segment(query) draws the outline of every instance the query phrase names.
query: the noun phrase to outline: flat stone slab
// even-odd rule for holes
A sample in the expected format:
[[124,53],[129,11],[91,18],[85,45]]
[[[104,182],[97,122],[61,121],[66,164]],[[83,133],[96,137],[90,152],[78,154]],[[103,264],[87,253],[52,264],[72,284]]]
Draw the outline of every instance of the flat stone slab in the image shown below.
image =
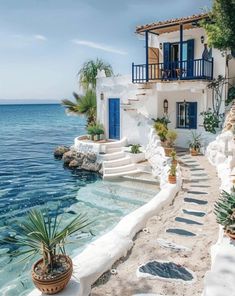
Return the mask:
[[199,185],[192,184],[191,187],[204,188],[209,188],[212,186],[208,185],[203,185],[199,184]]
[[192,215],[198,217],[204,217],[206,214],[207,213],[199,211],[184,209],[182,209],[183,213],[185,214]]
[[[190,190],[186,193],[198,195],[204,195],[209,193],[201,191],[196,191]],[[199,187],[200,187],[200,186],[199,185]]]
[[177,217],[176,216],[175,221],[191,225],[203,225],[202,223],[189,219],[188,219],[181,217]]
[[175,252],[181,251],[190,252],[191,250],[191,249],[182,245],[178,245],[172,242],[167,241],[163,239],[157,239],[157,242],[161,247],[172,250],[173,251],[177,251]]
[[136,273],[138,278],[139,277],[153,279],[157,279],[171,281],[178,281],[186,283],[190,283],[194,282],[196,278],[195,277],[192,271],[181,265],[177,264],[173,262],[165,261],[158,261],[154,260],[142,265],[138,268]]
[[192,173],[191,176],[196,177],[202,177],[200,176],[205,177],[205,176],[208,177],[208,174],[204,173],[194,173],[196,174]]
[[204,169],[202,168],[190,168],[190,171],[204,171]]
[[208,203],[207,201],[203,200],[196,199],[192,198],[184,198],[184,202],[197,204],[198,205],[204,205]]
[[187,236],[189,237],[196,236],[196,234],[186,230],[178,228],[170,228],[165,231],[168,233],[175,234],[183,236]]

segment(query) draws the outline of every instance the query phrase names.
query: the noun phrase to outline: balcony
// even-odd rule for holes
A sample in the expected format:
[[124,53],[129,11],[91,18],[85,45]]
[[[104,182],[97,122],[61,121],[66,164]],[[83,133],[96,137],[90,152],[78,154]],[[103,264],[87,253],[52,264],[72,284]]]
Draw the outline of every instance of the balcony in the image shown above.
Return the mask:
[[154,64],[140,64],[138,65],[132,64],[132,83],[141,83],[163,81],[188,80],[213,80],[213,57],[211,60],[199,59],[190,60],[179,62],[158,63]]

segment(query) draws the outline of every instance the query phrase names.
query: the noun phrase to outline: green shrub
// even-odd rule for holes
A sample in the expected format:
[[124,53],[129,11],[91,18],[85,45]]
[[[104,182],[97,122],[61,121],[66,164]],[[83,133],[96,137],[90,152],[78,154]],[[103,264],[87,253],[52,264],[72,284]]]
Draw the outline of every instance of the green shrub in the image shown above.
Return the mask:
[[235,101],[235,86],[233,86],[229,89],[228,93],[228,97],[225,101],[225,105],[228,106],[234,99]]
[[176,176],[177,168],[177,166],[176,165],[172,163],[170,168],[169,171],[168,170],[170,176]]
[[209,109],[210,110],[201,113],[201,114],[204,118],[203,119],[203,124],[205,131],[215,134],[216,134],[216,128],[218,128],[220,123],[219,116],[217,115]]
[[157,121],[154,125],[154,129],[155,129],[157,134],[162,142],[165,142],[166,141],[166,137],[168,130],[166,126],[165,125],[165,124],[158,122]]
[[131,147],[131,153],[136,154],[141,153],[140,148],[141,146],[138,144],[133,144]]
[[167,146],[172,147],[173,147],[174,144],[176,139],[177,139],[177,134],[176,132],[172,130],[168,130],[166,136],[166,138]]
[[200,150],[201,146],[201,134],[197,134],[196,132],[191,132],[192,138],[189,143],[189,148],[196,150]]

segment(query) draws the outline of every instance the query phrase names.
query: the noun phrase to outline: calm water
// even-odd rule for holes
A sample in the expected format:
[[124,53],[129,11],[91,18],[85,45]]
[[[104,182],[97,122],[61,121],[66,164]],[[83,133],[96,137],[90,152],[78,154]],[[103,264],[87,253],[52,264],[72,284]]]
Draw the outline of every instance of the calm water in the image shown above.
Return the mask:
[[[92,233],[84,233],[80,239],[75,235],[72,239],[74,243],[69,247],[70,255],[76,255],[89,242],[112,227],[123,216],[152,198],[157,192],[151,188],[143,189],[141,185],[128,181],[120,183],[102,181],[97,174],[83,171],[72,172],[63,168],[62,162],[54,159],[53,150],[57,145],[64,144],[69,145],[73,144],[73,138],[85,132],[85,120],[81,117],[66,116],[63,108],[59,105],[0,105],[0,239],[14,234],[7,230],[7,225],[16,225],[20,223],[29,209],[36,207],[50,208],[50,214],[53,215],[58,207],[60,212],[65,218],[66,222],[73,218],[80,212],[86,212],[91,219],[96,216],[96,221],[92,227]],[[32,261],[20,263],[18,259],[10,257],[10,253],[14,246],[0,244],[0,254],[0,295],[15,296],[27,295],[33,287],[30,278],[30,269]]]

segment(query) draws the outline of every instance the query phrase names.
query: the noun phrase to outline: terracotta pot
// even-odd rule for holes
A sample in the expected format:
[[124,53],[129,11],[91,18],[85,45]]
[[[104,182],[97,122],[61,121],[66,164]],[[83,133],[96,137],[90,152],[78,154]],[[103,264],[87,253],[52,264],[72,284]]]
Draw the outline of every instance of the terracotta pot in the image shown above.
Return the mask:
[[226,230],[225,229],[225,234],[232,239],[235,240],[235,233],[232,233]]
[[176,166],[178,162],[176,159],[174,160],[172,160],[172,164]]
[[176,184],[176,176],[168,175],[168,182],[171,184]]
[[192,149],[190,150],[191,156],[197,156],[199,151],[196,149]]
[[33,266],[32,271],[32,279],[34,283],[34,284],[42,293],[50,295],[55,294],[61,291],[65,288],[69,281],[72,275],[73,269],[73,265],[72,261],[69,256],[63,255],[59,255],[60,257],[64,257],[69,264],[69,269],[63,273],[57,276],[56,276],[52,279],[44,279],[40,276],[35,273],[35,268],[38,264],[42,262],[43,259],[38,260]]
[[168,158],[173,150],[173,148],[166,147],[164,148],[165,152],[165,154]]

